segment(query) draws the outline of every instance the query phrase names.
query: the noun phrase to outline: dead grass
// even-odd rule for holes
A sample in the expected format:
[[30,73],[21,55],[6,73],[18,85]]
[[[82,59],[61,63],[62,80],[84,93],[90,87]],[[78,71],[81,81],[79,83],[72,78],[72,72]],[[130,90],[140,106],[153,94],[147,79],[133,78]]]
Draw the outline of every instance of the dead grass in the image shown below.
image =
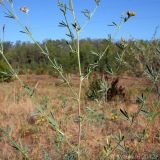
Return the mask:
[[[0,83],[0,126],[5,128],[10,127],[12,130],[11,134],[14,140],[22,144],[29,149],[29,155],[34,160],[39,160],[44,159],[44,150],[47,150],[53,159],[58,160],[63,158],[67,151],[69,151],[69,146],[65,143],[60,144],[57,138],[56,132],[49,126],[47,122],[41,125],[36,125],[34,119],[32,123],[33,114],[36,110],[36,108],[42,101],[45,97],[49,97],[49,101],[46,113],[53,111],[55,117],[59,122],[60,126],[67,136],[71,144],[77,144],[77,133],[78,129],[77,116],[77,106],[66,86],[56,86],[58,79],[53,77],[43,76],[28,75],[26,76],[21,76],[25,81],[31,85],[35,85],[38,80],[38,87],[36,93],[32,99],[26,96],[21,96],[23,90],[17,81],[9,83]],[[135,102],[137,96],[149,86],[149,82],[142,78],[124,77],[119,80],[121,85],[125,86],[127,94],[125,101],[118,100],[111,102],[102,102],[98,104],[96,102],[86,101],[84,98],[82,109],[84,121],[83,123],[82,142],[82,159],[89,159],[94,160],[98,159],[109,138],[115,146],[116,143],[111,136],[118,134],[120,129],[127,138],[125,142],[128,148],[134,150],[137,157],[141,157],[145,154],[148,154],[154,151],[160,154],[160,140],[156,136],[160,127],[159,128],[160,121],[160,117],[156,118],[154,122],[144,119],[141,115],[138,119],[138,122],[133,127],[134,133],[141,133],[145,127],[148,132],[148,136],[142,143],[129,132],[128,123],[119,116],[119,108],[124,109],[131,113],[135,112],[139,106]],[[13,148],[9,144],[6,138],[0,140],[0,159],[5,160],[23,159],[19,153]],[[86,111],[86,106],[96,110],[98,115],[102,115],[107,119],[92,119]],[[150,100],[147,106],[152,109],[154,100],[156,99],[153,93],[149,97]],[[111,112],[118,112],[118,117],[114,121],[111,117]],[[76,90],[78,84],[76,76],[75,76],[73,84]],[[113,160],[118,152],[112,155]]]

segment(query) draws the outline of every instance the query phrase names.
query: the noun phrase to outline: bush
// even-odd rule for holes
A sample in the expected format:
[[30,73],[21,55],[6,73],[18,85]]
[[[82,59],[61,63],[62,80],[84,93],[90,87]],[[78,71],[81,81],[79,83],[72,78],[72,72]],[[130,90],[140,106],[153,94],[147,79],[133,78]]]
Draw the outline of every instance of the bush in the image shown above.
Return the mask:
[[90,78],[89,83],[89,87],[87,92],[86,93],[87,98],[90,100],[97,100],[95,99],[100,100],[103,96],[103,92],[101,92],[102,87],[101,89],[102,79],[100,78],[96,75],[94,75],[94,76]]
[[10,72],[10,70],[6,63],[4,61],[0,60],[0,82],[10,82],[12,80],[12,76]]
[[118,97],[123,98],[125,97],[124,87],[118,85],[119,81],[119,78],[113,78],[110,83],[108,77],[103,78],[105,77],[99,77],[96,75],[95,75],[90,79],[89,83],[89,87],[87,92],[86,93],[87,98],[91,100],[102,100],[100,99],[105,98],[105,101],[109,101],[113,100],[116,96],[120,96]]

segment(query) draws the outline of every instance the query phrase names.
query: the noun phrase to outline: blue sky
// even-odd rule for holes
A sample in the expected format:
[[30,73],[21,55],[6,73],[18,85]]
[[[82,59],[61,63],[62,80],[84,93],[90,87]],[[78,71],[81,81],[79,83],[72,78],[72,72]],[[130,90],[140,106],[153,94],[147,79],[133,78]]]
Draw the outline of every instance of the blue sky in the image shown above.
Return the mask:
[[[160,25],[160,11],[159,13],[160,5],[160,0],[101,0],[101,3],[99,7],[94,16],[86,28],[81,34],[81,38],[106,38],[109,34],[113,34],[116,30],[113,28],[108,26],[112,21],[119,22],[121,14],[129,10],[137,13],[136,17],[131,18],[122,28],[115,38],[116,39],[123,37],[127,39],[129,38],[142,39],[151,39],[155,30],[156,26]],[[67,31],[65,29],[58,27],[59,20],[63,20],[63,17],[57,6],[57,0],[13,0],[15,8],[17,13],[24,25],[28,26],[31,30],[36,40],[41,41],[48,39],[65,39],[66,37],[65,35]],[[25,35],[18,31],[23,30],[18,26],[16,22],[10,19],[4,17],[4,11],[1,5],[0,7],[0,27],[2,28],[3,24],[7,24],[6,25],[5,39],[14,42],[18,40],[25,41],[30,41],[30,39]],[[81,24],[85,23],[86,19],[82,14],[81,11],[86,8],[92,10],[95,6],[94,0],[73,0],[76,11],[76,14]],[[22,6],[27,6],[30,10],[29,14],[27,15],[19,11]],[[160,28],[157,34],[158,39],[160,36]],[[66,2],[69,0],[61,0]]]

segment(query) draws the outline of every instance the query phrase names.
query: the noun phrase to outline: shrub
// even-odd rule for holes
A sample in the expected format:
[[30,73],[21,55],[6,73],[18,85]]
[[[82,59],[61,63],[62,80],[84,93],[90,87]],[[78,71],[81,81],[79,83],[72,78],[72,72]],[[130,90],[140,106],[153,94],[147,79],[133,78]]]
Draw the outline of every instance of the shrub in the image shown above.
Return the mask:
[[120,78],[113,78],[110,83],[109,80],[106,76],[106,78],[102,77],[100,77],[95,74],[94,76],[90,78],[89,82],[89,86],[87,91],[86,94],[87,98],[91,100],[102,100],[100,99],[105,98],[105,101],[109,101],[113,100],[116,96],[118,96],[122,98],[126,97],[125,96],[125,94],[124,87],[118,85],[119,79]]
[[102,83],[102,79],[100,78],[96,75],[94,75],[94,76],[90,78],[89,83],[88,91],[86,93],[87,98],[91,100],[96,100],[94,99],[100,100],[103,96],[103,92],[101,91],[102,87],[101,88]]
[[11,75],[10,70],[6,63],[1,60],[0,61],[0,82],[5,82],[3,81],[8,82],[12,80],[12,73]]

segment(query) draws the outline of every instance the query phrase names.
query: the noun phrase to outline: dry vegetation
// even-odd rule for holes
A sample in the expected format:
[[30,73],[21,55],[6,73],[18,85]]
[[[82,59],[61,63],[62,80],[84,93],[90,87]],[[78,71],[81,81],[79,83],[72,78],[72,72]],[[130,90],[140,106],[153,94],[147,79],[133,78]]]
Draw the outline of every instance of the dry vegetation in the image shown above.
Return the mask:
[[[28,36],[34,43],[17,43],[13,45],[9,42],[4,42],[5,32],[5,24],[2,29],[2,37],[0,40],[0,55],[1,53],[0,66],[1,70],[0,77],[0,160],[52,160],[126,160],[130,159],[139,160],[156,160],[160,159],[160,129],[159,125],[160,119],[160,53],[159,40],[155,38],[156,32],[151,41],[127,41],[122,38],[119,42],[114,42],[115,37],[110,36],[104,40],[91,41],[80,40],[81,34],[92,17],[100,4],[100,0],[94,0],[95,7],[92,12],[85,8],[82,12],[87,19],[84,25],[80,24],[74,8],[73,0],[69,0],[68,2],[58,1],[58,6],[63,17],[59,22],[59,27],[63,27],[67,30],[66,35],[70,40],[55,41],[47,41],[42,44],[35,39],[28,26],[22,24],[14,7],[14,0],[8,0],[6,1],[0,0],[0,4],[4,10],[4,16],[16,22],[21,28],[20,32]],[[119,31],[122,25],[137,15],[134,11],[128,11],[121,16],[119,23],[113,22],[109,26],[115,28],[115,34]],[[21,6],[20,11],[24,14],[29,13],[29,8]],[[43,75],[33,75],[33,73],[42,74],[49,74],[53,76]],[[21,68],[20,73],[14,68]],[[48,65],[54,72],[49,71]]]
[[[4,128],[10,128],[10,134],[13,139],[28,149],[28,154],[34,160],[44,159],[48,152],[52,160],[53,159],[65,159],[67,153],[73,154],[71,148],[63,138],[63,137],[57,134],[47,121],[46,115],[52,111],[55,117],[59,122],[60,127],[67,136],[69,142],[73,145],[77,145],[77,134],[78,130],[77,115],[77,104],[72,98],[68,88],[64,85],[59,85],[61,81],[57,78],[41,75],[42,76],[29,75],[21,76],[21,78],[29,84],[34,85],[38,80],[38,87],[33,97],[31,98],[22,94],[24,93],[23,89],[17,81],[15,81],[8,83],[1,83],[0,88],[0,126]],[[160,119],[158,115],[154,120],[144,118],[141,114],[130,128],[127,121],[123,119],[119,110],[124,109],[130,113],[136,112],[138,105],[136,102],[136,98],[142,93],[147,94],[147,88],[149,88],[150,84],[146,79],[130,77],[120,77],[120,84],[125,87],[125,99],[117,98],[110,102],[101,101],[99,102],[87,100],[84,96],[82,103],[82,124],[83,126],[81,148],[81,159],[102,159],[107,150],[106,146],[110,143],[115,147],[117,142],[114,137],[120,133],[125,136],[124,143],[127,153],[122,155],[124,159],[129,159],[128,152],[135,156],[130,159],[150,159],[155,155],[160,157],[160,126],[159,128]],[[10,160],[23,159],[22,155],[17,152],[15,148],[11,146],[7,138],[3,137],[1,133],[0,142],[0,159],[5,160]],[[158,112],[160,112],[159,102],[153,92],[148,95],[147,104],[147,110]],[[122,152],[117,147],[109,159],[116,159],[117,155],[121,155]],[[78,77],[73,76],[74,81],[72,83],[75,89],[78,89]],[[37,109],[42,106],[46,108],[43,114],[37,114]],[[87,80],[85,83],[84,90],[87,88]],[[139,134],[139,137],[134,136]],[[143,133],[145,128],[145,135]]]

